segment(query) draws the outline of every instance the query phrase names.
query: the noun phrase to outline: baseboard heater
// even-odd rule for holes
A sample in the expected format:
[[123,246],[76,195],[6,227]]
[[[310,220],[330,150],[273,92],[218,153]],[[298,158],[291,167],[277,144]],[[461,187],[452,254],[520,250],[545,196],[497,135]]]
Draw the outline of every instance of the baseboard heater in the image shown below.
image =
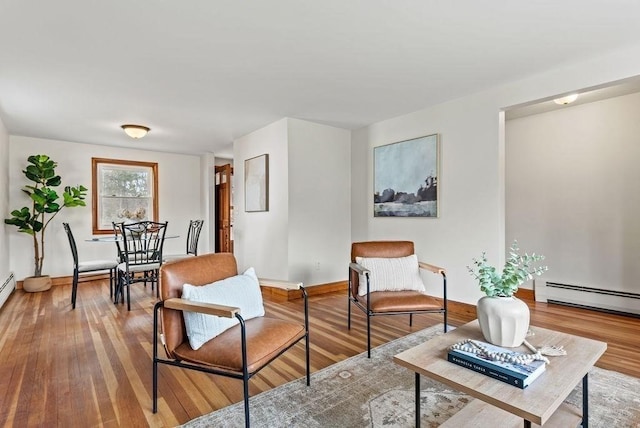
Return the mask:
[[640,294],[628,292],[567,284],[536,279],[534,282],[535,292],[535,300],[541,302],[555,303],[581,307],[609,312],[636,316],[640,316]]
[[9,297],[11,293],[15,290],[16,286],[15,278],[13,273],[10,273],[9,277],[5,280],[0,288],[0,308],[2,307]]

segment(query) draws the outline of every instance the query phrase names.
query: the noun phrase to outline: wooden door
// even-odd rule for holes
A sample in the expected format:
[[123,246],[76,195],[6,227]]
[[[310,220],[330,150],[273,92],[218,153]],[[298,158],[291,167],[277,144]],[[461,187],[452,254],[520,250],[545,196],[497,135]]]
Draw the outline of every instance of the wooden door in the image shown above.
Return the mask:
[[233,172],[231,164],[224,165],[215,167],[215,177],[216,183],[215,187],[216,203],[216,227],[215,252],[233,252],[232,221],[232,187],[231,183]]

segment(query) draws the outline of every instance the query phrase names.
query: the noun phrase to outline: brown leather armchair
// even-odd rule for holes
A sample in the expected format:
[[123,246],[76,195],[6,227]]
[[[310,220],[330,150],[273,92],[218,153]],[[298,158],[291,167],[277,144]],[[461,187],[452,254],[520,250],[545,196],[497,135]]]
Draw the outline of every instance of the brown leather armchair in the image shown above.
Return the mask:
[[[155,304],[154,311],[153,364],[153,413],[157,413],[158,364],[165,364],[243,380],[245,419],[246,428],[250,426],[249,409],[249,379],[276,358],[304,338],[306,349],[306,385],[310,384],[308,310],[306,290],[300,284],[277,281],[261,280],[261,285],[301,289],[304,300],[304,324],[271,318],[265,316],[244,320],[238,308],[213,304],[192,302],[181,298],[183,285],[188,283],[197,287],[237,275],[236,257],[229,253],[216,253],[187,258],[162,265],[160,272],[160,286],[161,300]],[[191,348],[186,332],[182,311],[196,312],[238,319],[239,323],[210,340],[197,350]],[[159,358],[158,353],[158,335],[159,319],[161,320],[162,340],[167,358]]]
[[[351,262],[349,267],[348,318],[348,328],[351,328],[351,304],[353,304],[364,312],[367,317],[367,347],[368,357],[371,357],[371,330],[370,321],[371,317],[381,315],[394,315],[409,314],[409,325],[412,326],[412,315],[422,313],[442,313],[444,318],[444,331],[447,332],[447,288],[446,273],[444,269],[427,263],[418,262],[419,268],[441,275],[443,279],[443,299],[441,303],[436,299],[422,292],[412,290],[390,291],[370,291],[370,271],[356,262],[356,257],[373,258],[397,258],[409,256],[415,254],[413,241],[371,241],[352,243],[351,254]],[[364,296],[359,295],[359,285],[361,274],[366,280],[366,292]]]

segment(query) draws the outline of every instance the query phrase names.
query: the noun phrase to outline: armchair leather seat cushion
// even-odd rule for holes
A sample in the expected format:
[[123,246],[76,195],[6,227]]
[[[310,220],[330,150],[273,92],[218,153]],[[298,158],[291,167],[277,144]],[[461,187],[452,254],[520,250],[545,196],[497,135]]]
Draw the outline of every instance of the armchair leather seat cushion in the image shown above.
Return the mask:
[[[370,307],[371,311],[376,313],[393,312],[414,312],[424,310],[439,310],[442,306],[439,301],[432,297],[420,292],[406,290],[408,291],[386,291],[370,293]],[[366,307],[366,296],[356,299]]]
[[[304,337],[305,333],[304,324],[266,317],[258,317],[246,321],[247,341],[247,364],[249,373],[253,373],[267,364],[294,343]],[[206,343],[197,350],[192,349],[188,342],[184,342],[173,351],[178,359],[211,367],[223,371],[233,373],[242,373],[242,362],[240,326],[236,325]]]
[[[216,304],[240,308],[240,314],[245,321],[257,317],[264,316],[265,312],[258,279],[252,266],[246,270],[243,274],[237,275],[205,285],[197,286],[185,283],[182,290],[182,298],[190,301]],[[184,318],[187,335],[192,349],[197,350],[205,343],[238,323],[237,318],[229,318],[193,312],[184,311]]]
[[[417,255],[413,254],[405,257],[356,257],[356,263],[370,271],[369,280],[369,292],[411,290],[424,292],[425,288],[420,276]],[[362,296],[366,295],[367,290],[365,277],[359,280],[358,294]]]

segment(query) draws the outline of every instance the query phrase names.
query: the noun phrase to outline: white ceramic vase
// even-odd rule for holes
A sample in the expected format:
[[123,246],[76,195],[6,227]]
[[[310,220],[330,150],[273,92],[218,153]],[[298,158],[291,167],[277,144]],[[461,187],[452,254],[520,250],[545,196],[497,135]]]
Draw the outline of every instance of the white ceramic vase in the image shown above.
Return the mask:
[[481,330],[486,341],[495,345],[506,347],[516,347],[522,344],[528,331],[530,319],[530,312],[528,306],[521,300],[514,297],[494,297],[484,296],[477,302],[477,316]]

